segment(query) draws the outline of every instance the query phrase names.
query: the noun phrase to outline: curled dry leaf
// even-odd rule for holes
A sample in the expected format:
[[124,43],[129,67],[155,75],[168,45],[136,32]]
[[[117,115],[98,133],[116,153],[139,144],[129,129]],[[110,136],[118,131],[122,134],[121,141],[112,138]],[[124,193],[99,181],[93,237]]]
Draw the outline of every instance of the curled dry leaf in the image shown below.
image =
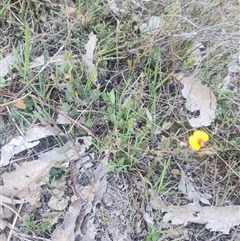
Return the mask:
[[[95,192],[91,186],[86,186],[81,188],[82,203],[79,198],[73,202],[70,206],[68,211],[64,218],[63,222],[60,226],[55,229],[51,237],[52,237],[52,241],[72,241],[76,240],[76,237],[80,235],[81,236],[81,240],[92,240],[94,239],[89,237],[90,233],[94,237],[97,231],[96,226],[92,223],[91,222],[92,218],[89,219],[88,215],[92,210],[92,203],[95,197]],[[87,232],[82,233],[82,229],[84,225],[87,225]]]
[[[185,195],[187,195],[188,199],[193,202],[199,204],[197,203],[201,202],[207,205],[210,205],[210,203],[207,198],[207,195],[205,196],[197,190],[197,187],[195,187],[194,183],[190,180],[184,172],[185,171],[181,170],[181,178],[178,186],[181,192]],[[209,198],[211,198],[210,195]]]
[[47,179],[46,177],[51,167],[55,165],[56,162],[67,159],[65,157],[70,157],[75,154],[73,150],[69,150],[66,154],[64,153],[59,153],[60,149],[56,150],[57,148],[45,153],[41,153],[38,160],[35,160],[27,163],[23,163],[21,167],[18,167],[15,171],[8,173],[4,173],[2,176],[4,184],[2,187],[2,195],[9,197],[17,197],[21,199],[31,203],[33,206],[37,202],[40,196],[40,191],[39,187],[44,178]]
[[199,117],[195,117],[188,119],[189,122],[192,127],[196,127],[209,126],[214,119],[216,114],[217,103],[216,98],[213,93],[211,89],[207,86],[206,85],[202,85],[201,81],[196,79],[193,75],[186,77],[182,74],[180,73],[173,76],[185,86],[182,90],[182,94],[185,99],[186,97],[186,105],[185,105],[188,110],[192,112],[199,110],[201,112],[200,113]]
[[69,209],[64,218],[64,220],[62,224],[55,229],[51,236],[52,240],[53,241],[74,241],[77,235],[75,232],[76,222],[80,212],[83,206],[80,200],[78,199],[77,199],[70,205]]

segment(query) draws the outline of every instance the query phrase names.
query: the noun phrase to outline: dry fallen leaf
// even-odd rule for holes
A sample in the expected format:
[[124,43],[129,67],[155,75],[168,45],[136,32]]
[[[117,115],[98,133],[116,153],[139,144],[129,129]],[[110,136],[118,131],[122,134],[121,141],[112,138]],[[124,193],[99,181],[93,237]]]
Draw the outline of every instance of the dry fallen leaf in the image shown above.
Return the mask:
[[2,206],[0,206],[0,217],[3,219],[8,219],[12,217],[14,213],[13,211],[6,207]]
[[1,233],[0,236],[0,241],[7,241],[6,235],[3,233]]
[[117,4],[116,4],[115,0],[111,1],[109,1],[107,5],[107,7],[109,7],[112,12],[117,15],[118,13],[119,15],[119,11],[120,13],[122,9],[118,8]]
[[154,225],[154,223],[153,218],[148,214],[150,213],[144,212],[143,217],[143,218],[146,222],[148,225],[153,227]]
[[1,60],[0,61],[0,77],[3,77],[8,74],[9,69],[10,69],[12,64],[13,64],[15,59],[14,58],[12,54],[11,54],[7,56]]
[[44,65],[45,61],[45,59],[44,55],[42,55],[37,57],[29,64],[30,69],[31,68],[34,68]]
[[83,57],[83,60],[87,68],[87,77],[91,79],[93,84],[96,85],[97,85],[97,71],[95,66],[93,62],[94,56],[94,51],[96,47],[97,40],[96,35],[91,32],[88,36],[89,40],[88,40],[87,44],[85,44],[86,53]]
[[[48,175],[50,168],[58,162],[62,162],[66,160],[76,160],[80,156],[86,152],[87,146],[89,147],[91,143],[89,140],[85,140],[82,142],[87,142],[82,145],[76,140],[73,151],[72,147],[72,142],[67,142],[62,148],[55,148],[47,152],[41,153],[38,155],[38,159],[30,162],[25,162],[20,166],[16,167],[16,170],[12,172],[2,174],[3,184],[5,185],[1,186],[1,195],[11,198],[17,197],[22,200],[29,202],[33,205],[39,200],[40,194],[40,190],[39,186],[46,182],[48,179]],[[76,145],[79,144],[79,146]]]
[[232,57],[231,61],[228,64],[228,72],[231,73],[239,73],[240,71],[240,52],[236,53],[232,56]]
[[23,201],[16,199],[10,198],[0,194],[0,205],[1,203],[2,202],[8,204],[14,204],[12,205],[24,203]]
[[228,92],[236,93],[238,92],[238,88],[236,84],[234,84],[235,77],[230,73],[229,72],[227,76],[224,76],[226,77],[222,80],[222,84],[221,82],[218,86],[220,90]]
[[62,11],[63,16],[65,16],[67,18],[75,18],[76,16],[76,11],[77,9],[73,7],[67,6],[69,7],[67,7],[64,9]]
[[151,16],[146,22],[146,23],[141,24],[139,27],[140,31],[143,33],[149,32],[151,31],[155,31],[157,30],[158,32],[162,24],[161,22],[161,18],[158,16]]
[[[39,144],[39,141],[27,142],[23,137],[19,136],[19,137],[14,138],[7,144],[2,147],[1,152],[1,156],[0,167],[5,166],[9,164],[11,158],[16,154],[20,153],[20,152],[25,150],[29,148],[31,148]],[[15,144],[17,140],[21,140],[22,141],[18,144]]]
[[[82,187],[80,191],[83,202],[82,202],[78,199],[73,202],[69,208],[69,209],[65,217],[63,222],[60,226],[55,229],[51,237],[52,237],[52,241],[74,241],[77,236],[79,235],[81,236],[81,240],[92,240],[94,239],[89,239],[90,235],[95,237],[96,232],[97,232],[96,226],[97,225],[92,222],[91,221],[91,215],[89,220],[89,214],[92,210],[92,203],[95,197],[95,193],[92,187],[90,186],[84,186],[86,187]],[[86,224],[87,226],[87,232],[82,233],[81,229],[85,226]],[[84,221],[84,226],[83,224]]]
[[[1,231],[5,229],[7,227],[8,223],[7,221],[1,218],[0,219],[0,229]],[[1,241],[2,241],[1,237],[0,240]],[[3,232],[2,234],[4,234]]]
[[109,155],[108,150],[105,151],[105,156],[101,159],[97,167],[93,172],[94,177],[95,181],[94,185],[93,185],[95,192],[96,197],[95,197],[94,201],[94,205],[98,204],[96,203],[101,203],[104,196],[106,192],[107,188],[107,179],[106,175],[109,171],[108,167]]
[[31,148],[39,144],[38,138],[39,139],[53,135],[58,135],[60,131],[58,128],[52,127],[51,126],[47,127],[38,126],[34,126],[26,132],[24,137],[20,136],[14,138],[7,144],[3,146],[1,150],[1,154],[0,167],[8,165],[11,158],[15,155],[29,148]]
[[157,193],[152,193],[152,199],[151,203],[154,209],[158,210],[159,209],[165,213],[163,217],[163,222],[167,222],[171,221],[172,225],[186,225],[190,223],[206,224],[206,228],[212,230],[210,231],[215,231],[222,232],[225,234],[229,233],[231,228],[235,226],[240,225],[240,206],[235,205],[220,207],[208,206],[210,207],[202,207],[194,203],[190,203],[184,206],[166,205],[165,203]]
[[86,232],[81,239],[81,241],[94,241],[96,240],[95,237],[97,233],[99,228],[97,223],[96,223],[94,219],[95,219],[94,216],[92,217],[87,217],[84,224],[86,231]]
[[75,232],[76,222],[83,205],[79,199],[77,199],[70,205],[69,209],[64,218],[64,219],[63,223],[54,230],[51,236],[52,240],[53,241],[74,241],[77,235]]
[[203,57],[202,56],[202,51],[200,50],[204,49],[204,45],[200,42],[199,43],[195,43],[191,49],[191,53],[189,59],[187,60],[191,60],[193,61],[193,65],[195,66],[199,64],[200,64],[200,61],[201,63]]
[[55,56],[51,58],[50,57],[48,58],[44,57],[44,55],[39,56],[34,59],[29,65],[30,68],[34,68],[39,67],[43,65],[47,62],[50,64],[51,63],[57,63],[55,64],[61,65],[65,63],[66,59],[65,53],[60,53]]
[[59,113],[57,118],[56,123],[65,125],[66,124],[71,124],[71,120],[70,120],[65,116],[66,114],[64,116],[64,112],[63,114]]
[[4,184],[2,187],[2,195],[9,197],[17,197],[21,199],[31,203],[33,206],[37,202],[40,196],[40,192],[39,187],[40,184],[43,180],[44,177],[46,181],[47,179],[46,177],[51,167],[55,165],[56,162],[64,159],[66,155],[57,153],[56,150],[52,150],[49,152],[40,154],[39,159],[29,162],[24,163],[19,167],[17,167],[15,171],[7,173],[2,174]]
[[56,127],[53,126],[53,127],[49,125],[50,126],[33,126],[32,128],[28,129],[24,137],[26,141],[30,142],[53,135],[58,135],[60,133],[60,129]]
[[230,61],[227,66],[228,68],[228,73],[219,85],[219,89],[225,91],[234,93],[238,92],[239,87],[238,86],[237,81],[238,83],[238,73],[240,73],[240,52],[233,54],[231,61],[230,59]]
[[182,94],[185,99],[186,97],[186,107],[189,111],[193,112],[199,110],[200,112],[200,116],[198,117],[194,117],[190,119],[188,119],[189,122],[192,127],[196,127],[209,126],[214,119],[215,119],[217,104],[216,98],[210,88],[205,85],[202,85],[200,81],[196,79],[193,75],[186,77],[182,74],[181,73],[173,76],[185,86],[182,90]]
[[193,201],[198,204],[200,201],[205,204],[210,205],[210,203],[206,197],[198,191],[196,187],[194,187],[194,183],[187,177],[183,170],[181,170],[181,178],[178,187],[183,194],[187,195],[188,199],[191,201]]
[[26,109],[27,106],[26,105],[23,99],[19,99],[15,102],[14,103],[14,104],[17,108],[22,110]]
[[50,210],[54,210],[61,211],[66,209],[68,205],[68,199],[66,198],[53,195],[52,195],[48,203],[48,206],[52,209]]

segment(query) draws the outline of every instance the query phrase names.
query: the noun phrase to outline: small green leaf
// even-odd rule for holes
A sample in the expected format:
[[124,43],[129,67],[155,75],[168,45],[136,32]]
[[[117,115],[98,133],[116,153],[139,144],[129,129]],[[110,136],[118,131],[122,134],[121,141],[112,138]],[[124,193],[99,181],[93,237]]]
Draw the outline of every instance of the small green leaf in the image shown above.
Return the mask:
[[65,103],[62,103],[63,110],[66,112],[68,112],[70,109],[71,108],[68,103],[64,102]]
[[181,149],[177,148],[176,147],[173,151],[173,154],[176,155],[180,154],[181,153]]
[[76,109],[73,109],[69,114],[70,117],[75,117],[73,116],[77,115],[77,113],[78,113]]
[[116,116],[113,112],[112,115],[111,113],[109,117],[111,121],[115,123],[116,121]]
[[164,122],[162,126],[163,131],[164,130],[167,130],[171,128],[172,124],[171,122]]
[[99,98],[100,93],[99,90],[93,90],[91,93],[91,97],[90,97],[92,101],[97,101]]
[[132,99],[129,97],[125,99],[123,105],[123,107],[130,108],[132,107]]
[[55,177],[59,174],[59,170],[55,168],[51,168],[49,173],[51,177]]
[[145,110],[143,108],[139,108],[137,111],[137,114],[139,118],[143,117],[145,113]]
[[114,109],[110,106],[107,107],[107,112],[110,114],[114,113]]
[[141,142],[139,146],[141,149],[146,149],[149,145],[149,140],[145,140]]
[[87,127],[91,127],[93,123],[91,118],[88,118],[85,124],[86,124]]
[[4,78],[0,77],[0,87],[4,87],[6,84],[6,80]]
[[106,93],[107,92],[102,92],[102,95],[101,93],[103,100],[107,102],[109,98],[108,97]]
[[115,93],[113,89],[112,89],[110,93],[109,94],[110,99],[113,104],[115,104]]
[[150,110],[146,109],[146,114],[149,120],[152,121],[153,120],[152,116],[149,111]]
[[167,139],[163,140],[162,144],[164,148],[164,149],[168,149],[170,146],[170,141],[167,137]]

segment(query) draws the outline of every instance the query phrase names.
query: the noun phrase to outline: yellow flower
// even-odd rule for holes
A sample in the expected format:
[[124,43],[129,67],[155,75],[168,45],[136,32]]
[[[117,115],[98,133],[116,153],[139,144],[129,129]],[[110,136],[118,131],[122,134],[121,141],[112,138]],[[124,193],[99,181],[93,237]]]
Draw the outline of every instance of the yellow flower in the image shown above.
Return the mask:
[[209,139],[209,137],[207,133],[203,131],[199,130],[196,130],[189,138],[189,143],[192,148],[192,149],[197,151],[200,150],[201,147],[205,146],[206,143]]

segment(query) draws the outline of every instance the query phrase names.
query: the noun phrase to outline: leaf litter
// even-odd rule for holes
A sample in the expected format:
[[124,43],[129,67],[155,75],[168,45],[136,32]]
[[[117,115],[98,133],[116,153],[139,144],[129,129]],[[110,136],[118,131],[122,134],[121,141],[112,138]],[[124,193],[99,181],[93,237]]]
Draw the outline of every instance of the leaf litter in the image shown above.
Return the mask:
[[39,126],[35,126],[26,131],[26,132],[24,136],[19,136],[15,137],[7,144],[2,147],[1,152],[1,156],[0,167],[5,166],[9,164],[11,158],[15,155],[29,148],[31,148],[39,144],[39,139],[44,138],[50,136],[54,136],[59,134],[60,130],[59,128],[49,126],[47,127]]
[[192,127],[196,127],[209,126],[213,121],[215,119],[217,107],[217,101],[215,96],[211,89],[207,86],[202,84],[201,81],[196,78],[193,74],[187,77],[182,74],[183,73],[178,73],[173,76],[185,86],[182,90],[182,94],[185,99],[186,97],[186,103],[185,105],[187,110],[192,111],[190,112],[200,111],[200,113],[199,117],[196,117],[188,118],[189,123]]
[[228,72],[226,76],[224,78],[222,82],[222,83],[219,84],[218,88],[223,91],[229,92],[236,93],[238,92],[238,88],[237,84],[238,80],[238,75],[240,72],[240,52],[238,52],[234,54],[231,59],[227,66],[228,70]]
[[141,24],[139,27],[140,31],[143,33],[155,32],[160,31],[161,24],[162,26],[161,20],[159,16],[151,16],[150,18],[146,20],[146,23]]
[[[63,224],[62,224],[56,228],[52,235],[52,241],[65,240],[74,241],[78,236],[81,237],[81,240],[94,240],[95,235],[96,236],[98,225],[94,223],[95,207],[101,200],[107,188],[107,185],[105,176],[108,172],[107,166],[108,162],[108,154],[106,154],[100,161],[93,173],[92,185],[88,185],[84,186],[74,183],[76,192],[72,199],[76,199],[71,205],[68,212],[65,217]],[[77,173],[85,172],[87,162],[94,160],[94,156],[87,158],[83,157],[77,160],[74,164],[75,172],[74,170],[74,175],[77,175]],[[74,221],[70,226],[68,220],[70,216]],[[71,207],[75,207],[76,204],[82,203],[77,209]],[[88,165],[88,169],[92,167],[92,165]],[[88,214],[91,213],[91,216]],[[78,230],[78,232],[75,231]]]
[[39,200],[41,192],[39,187],[48,180],[48,175],[50,168],[54,166],[58,162],[69,161],[77,159],[80,156],[85,153],[86,149],[90,144],[89,140],[86,139],[87,146],[85,145],[74,146],[71,142],[67,142],[64,147],[54,149],[44,153],[40,153],[37,160],[32,161],[23,163],[21,166],[16,166],[16,170],[12,172],[2,174],[2,177],[4,185],[2,187],[2,195],[9,197],[16,197],[20,199],[30,203],[33,205]]
[[7,75],[9,70],[14,63],[15,59],[13,55],[11,54],[8,55],[4,58],[1,60],[0,61],[0,77],[3,77]]
[[[81,156],[85,155],[91,144],[91,137],[82,137],[77,139],[73,144],[71,141],[66,142],[62,147],[57,148],[38,154],[37,160],[22,163],[21,165],[14,164],[15,171],[10,172],[6,172],[1,175],[3,184],[1,187],[1,201],[10,204],[25,203],[29,203],[33,206],[36,206],[40,199],[41,195],[41,186],[49,182],[49,170],[57,163],[68,163],[71,161],[79,159]],[[52,234],[54,238],[60,231],[60,236],[54,240],[73,240],[74,231],[76,223],[75,216],[77,219],[79,211],[84,207],[79,205],[79,200],[75,200],[70,207],[68,212],[65,217],[66,225],[65,222]],[[20,146],[25,138],[25,141],[34,141],[34,146],[39,138],[59,133],[58,129],[52,128],[48,129],[43,127],[34,127],[30,130],[28,130],[23,138],[20,136],[11,140],[9,144],[13,145]],[[64,191],[56,188],[52,191],[53,194],[48,202],[48,205],[51,209],[59,211],[64,210],[68,205],[68,197],[64,199]],[[84,214],[83,218],[92,210],[92,202],[96,193],[93,191],[87,204],[86,200],[89,198],[89,187],[83,187],[81,191],[85,204]],[[8,156],[14,155],[15,151],[11,151]],[[55,181],[54,186],[58,187],[58,185]],[[60,182],[59,187],[63,186]],[[1,222],[6,222],[5,220],[1,220]],[[68,229],[63,231],[64,227]],[[24,145],[26,149],[29,148]],[[2,216],[3,219],[6,216]]]
[[85,48],[86,52],[84,56],[83,55],[83,60],[86,66],[87,70],[86,70],[88,78],[89,78],[92,80],[93,84],[97,86],[97,71],[96,67],[93,62],[94,58],[94,52],[96,47],[97,41],[96,35],[91,32],[88,36],[89,41],[85,44]]
[[[78,137],[74,143],[70,141],[66,142],[63,146],[48,151],[37,153],[37,159],[29,162],[24,162],[20,164],[14,163],[14,170],[10,172],[4,172],[1,176],[1,182],[2,180],[0,200],[2,205],[2,203],[13,205],[20,203],[29,203],[33,206],[37,206],[41,196],[41,186],[46,184],[49,180],[49,170],[57,163],[69,162],[78,158],[85,154],[91,144],[91,137],[82,137],[80,142]],[[7,144],[1,148],[1,165],[4,166],[8,165],[11,159],[18,153],[38,145],[41,139],[51,136],[55,137],[60,133],[60,129],[52,126],[45,127],[41,126],[34,126],[27,130],[24,136],[18,136],[14,138]],[[67,208],[68,204],[68,199],[64,198],[63,192],[56,188],[48,203],[48,206],[53,209],[58,211]],[[1,223],[7,224],[6,219],[7,219],[6,215],[1,215]],[[7,211],[11,209],[3,207]]]
[[[194,187],[194,183],[191,181],[189,177],[188,178],[182,169],[181,170],[181,177],[180,181],[178,185],[179,189],[183,194],[187,195],[188,199],[191,201],[192,201],[197,204],[200,202],[207,205],[210,205],[210,203],[208,199],[202,194],[198,191],[196,187]],[[208,196],[209,200],[211,197],[209,194]]]
[[172,205],[167,205],[155,191],[152,195],[151,205],[154,209],[159,210],[164,213],[163,218],[163,222],[168,223],[170,220],[173,225],[186,225],[190,223],[205,224],[207,229],[214,231],[222,232],[227,235],[233,227],[240,224],[240,206],[236,205],[225,206],[219,207],[212,206],[202,207],[196,203],[190,203],[186,205],[182,206]]
[[[58,53],[57,55],[51,58],[47,58],[43,55],[41,55],[35,58],[29,65],[30,68],[32,69],[43,66],[46,62],[50,63],[48,64],[55,63],[58,65],[62,65],[65,63],[66,59],[66,53]],[[1,60],[0,61],[0,83],[3,82],[0,86],[1,87],[5,86],[7,83],[7,81],[2,81],[13,67],[14,67],[14,63],[17,62],[17,57],[16,57],[11,53]]]
[[51,236],[52,240],[53,241],[66,241],[66,240],[70,241],[74,241],[76,237],[75,228],[77,220],[77,219],[79,216],[80,211],[82,208],[82,204],[80,200],[78,199],[77,199],[70,205],[64,219],[63,223],[55,229]]

